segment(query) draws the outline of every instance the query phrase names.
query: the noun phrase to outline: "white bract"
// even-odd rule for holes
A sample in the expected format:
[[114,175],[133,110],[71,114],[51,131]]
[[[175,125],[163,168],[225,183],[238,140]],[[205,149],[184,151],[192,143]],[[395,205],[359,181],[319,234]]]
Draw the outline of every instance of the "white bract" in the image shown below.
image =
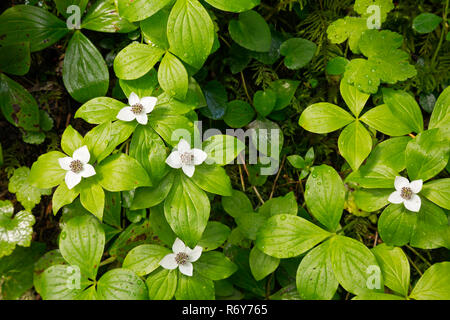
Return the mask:
[[179,268],[180,272],[187,276],[193,276],[193,266],[192,262],[196,261],[200,258],[203,248],[197,245],[194,249],[191,249],[185,245],[183,241],[177,238],[173,244],[172,249],[173,253],[166,255],[159,263],[163,268],[171,270]]
[[128,100],[129,106],[122,108],[117,115],[117,119],[128,122],[136,119],[138,123],[143,124],[141,125],[146,125],[148,121],[148,113],[152,112],[157,102],[157,97],[144,97],[140,99],[136,93],[132,92],[130,95]]
[[58,159],[61,168],[67,171],[65,177],[65,181],[68,189],[71,189],[80,183],[81,179],[84,178],[90,177],[96,174],[94,167],[88,163],[90,159],[90,154],[87,146],[82,146],[74,151],[72,157],[66,157]]
[[183,139],[181,139],[176,148],[168,157],[165,162],[171,167],[177,169],[182,168],[183,171],[188,177],[192,177],[195,171],[195,166],[202,164],[207,158],[207,154],[203,150],[197,149],[192,149],[187,141]]
[[388,201],[392,203],[397,204],[403,203],[406,209],[415,212],[419,212],[421,205],[421,199],[417,194],[422,190],[423,180],[415,180],[410,183],[408,179],[400,176],[396,176],[394,184],[396,190],[389,196]]

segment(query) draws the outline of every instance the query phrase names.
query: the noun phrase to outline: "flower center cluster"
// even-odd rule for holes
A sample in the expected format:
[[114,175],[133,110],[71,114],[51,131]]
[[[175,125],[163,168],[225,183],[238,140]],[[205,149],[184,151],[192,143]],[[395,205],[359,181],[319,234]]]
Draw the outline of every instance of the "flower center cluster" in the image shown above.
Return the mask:
[[75,160],[71,162],[69,166],[72,172],[77,173],[81,172],[83,168],[83,165],[81,161],[79,160]]
[[181,159],[182,163],[186,164],[187,165],[192,165],[194,162],[194,154],[189,152],[188,152],[181,154]]
[[412,197],[413,193],[411,189],[407,187],[403,187],[401,190],[401,197],[406,200],[410,200]]
[[175,260],[179,265],[184,265],[188,260],[188,255],[186,253],[182,252],[181,252],[176,255]]
[[131,108],[132,112],[137,115],[137,114],[141,114],[144,108],[143,108],[142,104],[139,103],[134,105]]

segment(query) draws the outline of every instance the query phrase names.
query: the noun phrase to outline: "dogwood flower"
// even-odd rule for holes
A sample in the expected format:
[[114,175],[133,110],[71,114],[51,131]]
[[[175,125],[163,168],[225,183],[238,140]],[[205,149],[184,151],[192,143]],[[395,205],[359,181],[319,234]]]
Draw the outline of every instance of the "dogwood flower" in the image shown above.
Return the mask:
[[58,161],[62,169],[66,170],[67,172],[65,176],[65,182],[68,188],[71,189],[80,183],[81,179],[84,178],[90,177],[96,174],[94,167],[88,163],[90,159],[90,154],[87,146],[82,146],[74,151],[72,157],[59,158]]
[[187,276],[193,276],[193,266],[192,262],[197,261],[200,257],[202,253],[203,247],[197,246],[193,249],[191,249],[185,245],[183,241],[177,238],[173,244],[172,249],[173,253],[166,255],[159,263],[163,268],[171,270],[179,268],[180,272]]
[[199,149],[192,149],[187,141],[181,138],[175,150],[170,154],[166,160],[166,163],[171,167],[177,169],[182,168],[183,172],[189,177],[192,177],[195,171],[195,166],[202,164],[207,158],[207,154],[203,150]]
[[388,201],[392,203],[397,204],[403,203],[406,209],[415,212],[419,212],[421,205],[421,199],[417,194],[422,190],[423,180],[415,180],[410,183],[408,179],[400,176],[396,176],[394,184],[396,191],[390,194]]
[[128,122],[136,119],[138,123],[143,124],[141,125],[146,125],[148,121],[148,113],[152,112],[157,102],[157,97],[144,97],[140,99],[136,93],[132,92],[129,97],[128,101],[129,105],[121,109],[117,115],[117,119]]

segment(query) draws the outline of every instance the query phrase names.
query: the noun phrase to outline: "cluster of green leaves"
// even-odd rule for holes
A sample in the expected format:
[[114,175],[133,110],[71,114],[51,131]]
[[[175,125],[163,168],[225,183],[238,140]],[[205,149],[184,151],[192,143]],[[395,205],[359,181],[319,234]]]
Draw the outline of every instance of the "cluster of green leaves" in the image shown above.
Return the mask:
[[400,34],[387,30],[379,31],[376,29],[368,27],[371,13],[368,7],[373,5],[378,6],[380,13],[379,19],[381,23],[386,20],[388,12],[392,10],[394,6],[391,0],[372,1],[360,0],[356,0],[354,7],[355,11],[363,16],[359,17],[352,17],[348,16],[332,23],[328,28],[328,37],[332,43],[340,44],[348,40],[349,46],[351,50],[354,54],[363,54],[368,59],[356,58],[349,61],[345,57],[337,57],[330,61],[331,65],[329,68],[333,74],[337,74],[344,73],[344,81],[355,86],[361,91],[372,94],[376,93],[381,83],[395,84],[399,81],[404,81],[418,74],[414,66],[409,64],[409,55],[398,48],[402,46],[403,38]]

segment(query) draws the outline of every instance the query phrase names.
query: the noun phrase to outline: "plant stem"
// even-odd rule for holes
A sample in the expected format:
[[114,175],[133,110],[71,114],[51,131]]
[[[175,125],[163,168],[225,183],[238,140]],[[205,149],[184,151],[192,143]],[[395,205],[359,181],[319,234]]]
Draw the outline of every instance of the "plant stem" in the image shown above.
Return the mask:
[[429,266],[431,266],[431,263],[426,259],[417,251],[413,248],[408,245],[405,246],[410,250],[423,261]]
[[446,0],[446,3],[443,15],[443,27],[441,33],[440,39],[438,45],[438,46],[434,54],[432,59],[431,64],[432,69],[434,69],[437,57],[441,48],[447,28],[447,17],[449,5],[449,0]]
[[112,256],[100,263],[99,267],[100,265],[100,267],[113,262],[116,260],[116,256]]
[[348,229],[355,224],[357,224],[355,223],[359,220],[356,219],[352,221],[336,232],[336,234],[338,234]]

